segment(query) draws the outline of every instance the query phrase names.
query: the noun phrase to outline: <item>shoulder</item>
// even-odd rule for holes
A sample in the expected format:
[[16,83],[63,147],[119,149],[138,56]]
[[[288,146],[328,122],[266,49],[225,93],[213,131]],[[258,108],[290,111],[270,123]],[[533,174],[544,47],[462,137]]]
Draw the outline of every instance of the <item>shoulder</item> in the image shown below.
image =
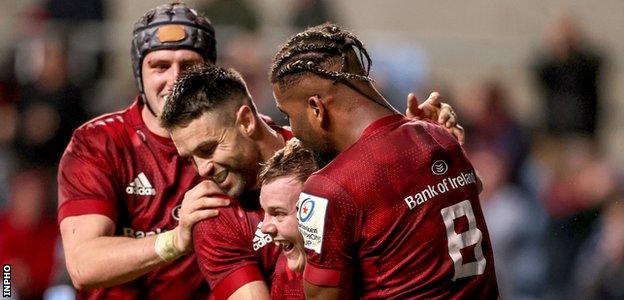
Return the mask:
[[73,132],[71,140],[66,149],[65,154],[71,153],[76,154],[92,155],[104,152],[110,154],[116,148],[123,148],[132,144],[133,135],[128,134],[134,132],[131,117],[129,112],[130,108],[124,110],[102,115],[88,121],[79,127]]
[[131,121],[128,112],[128,108],[127,110],[105,114],[92,119],[86,122],[75,130],[73,134],[74,139],[82,140],[105,139],[114,138],[116,133],[120,133],[126,130],[126,127],[130,126]]
[[[262,259],[255,245],[254,233],[250,229],[251,221],[260,221],[253,212],[245,212],[235,204],[231,206],[219,209],[219,217],[203,220],[194,226],[193,231],[194,248],[201,271],[204,276],[210,284],[215,294],[223,296],[218,298],[226,298],[247,283],[263,279],[258,264]],[[271,249],[278,250],[272,243],[266,243]]]
[[306,181],[303,188],[303,192],[310,195],[314,195],[320,197],[331,197],[339,195],[344,195],[348,194],[347,192],[340,183],[331,178],[341,173],[335,172],[336,168],[327,168],[327,167],[311,175]]
[[122,110],[117,111],[101,115],[86,122],[75,130],[73,134],[73,138],[78,139],[87,139],[91,140],[100,138],[101,139],[113,139],[141,125],[144,125],[141,115],[142,106],[138,97],[136,97],[131,105]]
[[240,206],[234,204],[227,207],[218,208],[219,212],[218,217],[205,219],[199,222],[194,226],[193,231],[194,239],[201,240],[206,242],[217,241],[236,241],[247,240],[244,238],[250,238],[253,233],[252,231],[252,227],[258,224],[252,224],[254,220],[258,222],[261,220],[257,212],[251,212],[243,210]]
[[304,221],[308,219],[305,215],[309,212],[318,212],[324,216],[327,209],[331,208],[332,211],[346,213],[350,215],[357,210],[358,205],[357,200],[350,192],[345,185],[342,185],[328,177],[321,174],[313,174],[305,183],[297,204],[299,211],[298,215],[299,219]]
[[455,137],[453,137],[443,126],[427,121],[413,120],[402,124],[397,130],[397,135],[389,135],[389,139],[403,140],[409,137],[407,140],[422,151],[428,152],[435,151],[440,148],[449,149],[456,148],[460,148],[461,146]]
[[411,128],[415,129],[424,133],[430,134],[438,136],[443,136],[447,137],[452,138],[452,135],[441,125],[434,123],[430,121],[420,120],[411,120],[399,126],[399,129],[404,128]]

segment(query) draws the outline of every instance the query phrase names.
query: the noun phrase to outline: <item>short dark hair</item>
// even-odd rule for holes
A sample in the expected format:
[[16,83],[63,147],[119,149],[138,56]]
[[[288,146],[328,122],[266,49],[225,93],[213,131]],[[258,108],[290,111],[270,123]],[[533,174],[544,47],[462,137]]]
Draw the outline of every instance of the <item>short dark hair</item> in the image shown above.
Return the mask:
[[304,148],[300,141],[296,137],[287,142],[286,146],[278,151],[266,162],[262,164],[262,168],[259,174],[259,181],[263,184],[269,183],[280,177],[289,176],[294,176],[302,182],[305,182],[311,174],[318,170],[318,166],[314,159],[312,152]]
[[[273,59],[270,75],[270,83],[278,83],[283,87],[289,87],[297,83],[302,76],[307,73],[312,73],[322,77],[337,80],[343,79],[348,80],[352,79],[364,81],[373,81],[368,77],[372,61],[362,42],[352,33],[341,28],[337,24],[326,23],[306,30],[291,37],[287,43],[283,45]],[[357,73],[347,71],[347,52],[356,51],[361,67]],[[340,63],[340,71],[329,70],[330,67]]]
[[192,67],[186,71],[176,80],[166,101],[160,118],[160,122],[162,127],[169,130],[175,127],[187,124],[199,117],[205,112],[212,111],[227,104],[248,104],[254,113],[256,112],[255,107],[250,98],[248,90],[240,74],[232,69],[226,69],[210,64],[203,64]]

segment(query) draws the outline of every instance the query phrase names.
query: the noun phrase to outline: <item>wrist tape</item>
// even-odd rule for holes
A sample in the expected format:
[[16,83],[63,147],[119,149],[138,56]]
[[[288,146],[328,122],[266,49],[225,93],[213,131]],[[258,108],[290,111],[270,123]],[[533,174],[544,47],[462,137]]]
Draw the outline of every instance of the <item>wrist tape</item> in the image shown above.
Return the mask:
[[183,253],[176,248],[174,242],[175,232],[172,230],[166,232],[158,234],[156,239],[155,246],[155,251],[164,261],[169,262],[174,260],[183,255]]

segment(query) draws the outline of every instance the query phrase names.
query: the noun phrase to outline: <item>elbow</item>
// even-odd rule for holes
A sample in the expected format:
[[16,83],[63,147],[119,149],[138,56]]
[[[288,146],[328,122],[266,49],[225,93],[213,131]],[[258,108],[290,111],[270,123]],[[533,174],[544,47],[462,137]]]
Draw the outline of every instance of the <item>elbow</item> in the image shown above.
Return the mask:
[[71,274],[70,272],[70,277],[73,285],[76,290],[83,290],[97,288],[103,288],[108,287],[108,286],[94,279],[89,279],[89,278],[85,276],[81,276],[80,274]]
[[77,290],[82,290],[87,289],[85,285],[83,284],[78,280],[73,277],[71,277],[71,281],[73,285],[73,287]]
[[67,265],[67,269],[72,283],[75,289],[80,290],[103,287],[98,285],[98,282],[92,278],[88,272],[82,272],[85,271],[75,265],[68,262]]
[[75,289],[79,290],[88,289],[90,285],[88,281],[84,279],[84,277],[77,268],[70,268],[68,264],[68,272],[72,283]]

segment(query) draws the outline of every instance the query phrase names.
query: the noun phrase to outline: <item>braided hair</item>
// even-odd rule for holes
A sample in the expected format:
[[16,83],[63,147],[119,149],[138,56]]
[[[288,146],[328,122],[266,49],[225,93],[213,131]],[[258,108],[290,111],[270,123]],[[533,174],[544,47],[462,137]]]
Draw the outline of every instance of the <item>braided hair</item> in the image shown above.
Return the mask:
[[[334,24],[326,23],[306,30],[293,36],[274,57],[269,79],[273,83],[278,83],[282,86],[289,86],[295,84],[305,73],[310,72],[320,76],[337,81],[342,80],[354,80],[372,82],[369,74],[372,61],[367,51],[360,40],[353,34]],[[360,62],[361,74],[356,74],[347,71],[347,54],[350,50],[355,52]],[[333,71],[328,69],[340,63],[340,71]]]

